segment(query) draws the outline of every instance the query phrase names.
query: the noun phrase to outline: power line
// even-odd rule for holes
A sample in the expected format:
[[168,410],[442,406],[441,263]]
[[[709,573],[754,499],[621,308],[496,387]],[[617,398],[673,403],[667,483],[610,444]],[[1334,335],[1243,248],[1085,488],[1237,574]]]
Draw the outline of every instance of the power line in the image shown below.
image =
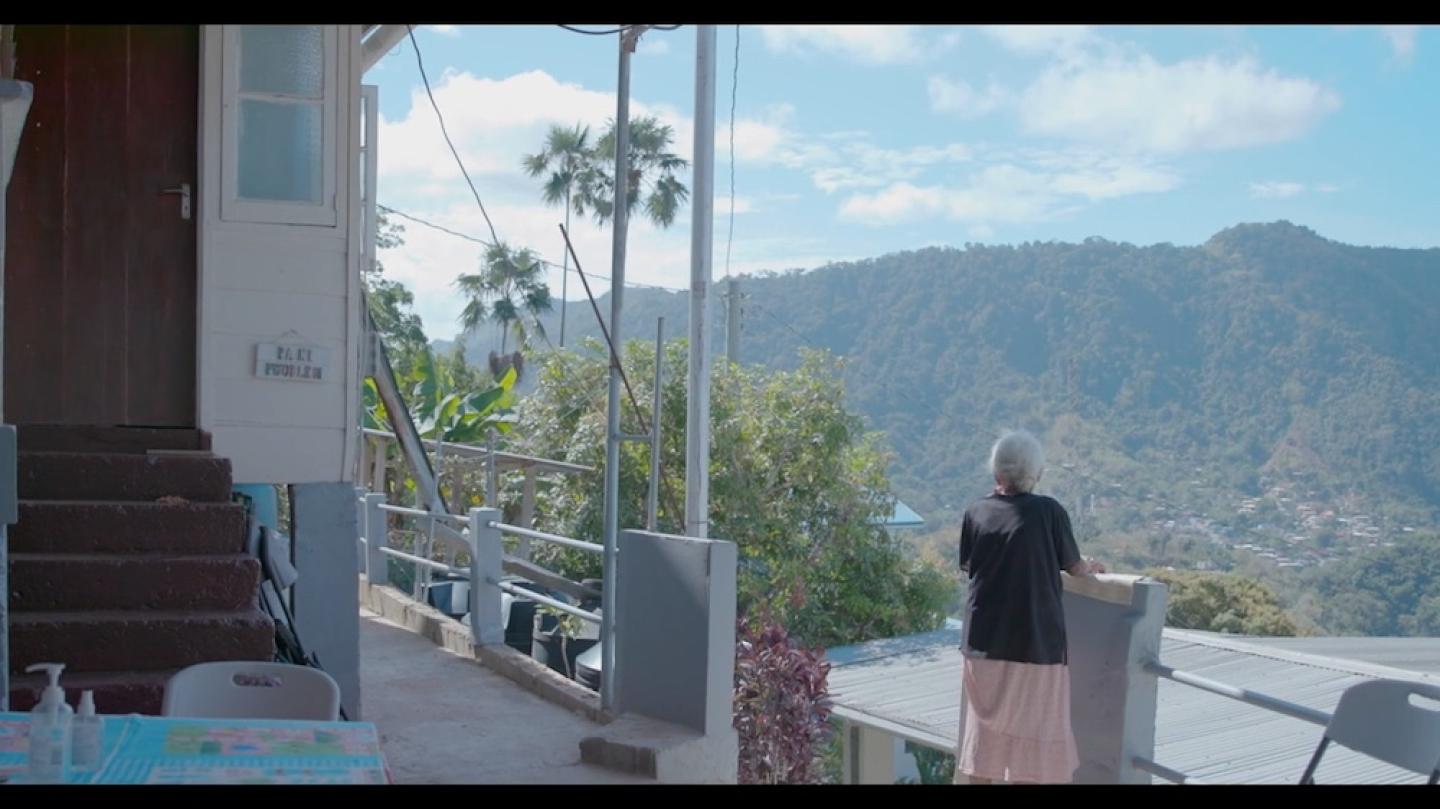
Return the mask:
[[773,320],[782,327],[791,333],[805,345],[811,349],[820,350],[824,350],[787,323],[772,313],[765,307],[757,303],[752,302],[752,308],[757,309]]
[[589,30],[566,24],[558,24],[558,27],[576,33],[595,36],[607,36],[622,33],[628,30],[632,26],[622,26],[617,28],[601,31]]
[[436,101],[423,64],[422,54],[411,25],[407,24],[407,31],[416,55],[417,65],[431,105],[437,117],[442,134],[454,157],[466,182],[470,189],[490,231],[493,240],[496,244],[501,241],[479,195],[477,190],[466,169],[459,153],[449,136],[443,115]]
[[[447,227],[389,206],[377,203],[377,208],[415,223],[485,247],[493,247],[494,243]],[[627,281],[624,286],[674,292],[686,292],[684,289]],[[537,256],[537,261],[545,266],[567,272],[576,273],[576,269]],[[586,274],[591,278],[612,282],[609,277],[591,272]]]
[[739,54],[740,48],[740,25],[735,25],[735,44],[734,63],[732,75],[732,93],[729,126],[729,147],[730,205],[725,264],[725,278],[730,276],[731,250],[733,241],[735,210],[735,176],[736,172],[735,161],[735,138],[736,104],[738,87]]
[[[556,24],[561,28],[574,33],[593,36],[610,36],[623,33],[635,27],[634,25],[627,25],[602,31],[590,30],[567,24]],[[643,27],[652,30],[673,31],[683,27],[679,23],[669,25],[648,25]]]

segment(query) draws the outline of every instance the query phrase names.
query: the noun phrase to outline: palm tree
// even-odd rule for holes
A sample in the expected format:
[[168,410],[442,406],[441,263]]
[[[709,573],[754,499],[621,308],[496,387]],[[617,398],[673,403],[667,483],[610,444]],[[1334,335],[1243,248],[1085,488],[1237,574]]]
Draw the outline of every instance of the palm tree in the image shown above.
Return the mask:
[[[641,117],[630,122],[630,174],[627,192],[627,215],[632,214],[643,198],[646,216],[659,227],[670,227],[681,205],[688,199],[688,188],[674,175],[688,166],[688,162],[668,150],[673,139],[673,129],[653,117]],[[613,217],[613,170],[616,142],[615,125],[613,120],[608,123],[608,129],[589,153],[586,169],[577,174],[576,183],[579,194],[575,208],[577,214],[589,207],[597,223],[604,224]]]
[[[542,191],[543,200],[550,205],[563,204],[565,209],[565,227],[569,231],[571,210],[584,216],[584,201],[579,199],[572,200],[573,192],[583,180],[582,175],[589,169],[588,158],[591,147],[589,140],[589,128],[577,123],[573,129],[551,125],[543,150],[536,154],[524,156],[523,164],[528,176],[537,177],[549,172]],[[563,348],[565,343],[569,250],[562,250],[562,296],[559,346]]]
[[530,249],[515,250],[502,243],[487,248],[479,273],[459,275],[454,284],[468,299],[459,320],[465,334],[473,332],[486,322],[495,322],[501,330],[501,353],[505,352],[512,329],[521,348],[530,346],[532,330],[543,338],[545,333],[539,316],[553,307],[549,286],[545,283],[541,261]]

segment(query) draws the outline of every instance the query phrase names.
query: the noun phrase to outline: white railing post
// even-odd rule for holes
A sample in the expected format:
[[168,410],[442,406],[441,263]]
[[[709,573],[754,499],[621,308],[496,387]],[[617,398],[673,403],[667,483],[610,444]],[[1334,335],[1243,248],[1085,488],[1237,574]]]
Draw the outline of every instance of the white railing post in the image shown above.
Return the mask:
[[503,554],[500,530],[491,526],[502,518],[500,511],[494,508],[473,508],[468,513],[471,558],[470,571],[470,619],[473,645],[480,646],[504,643],[505,629],[502,622],[502,592],[500,588]]
[[377,493],[365,494],[364,519],[363,523],[366,539],[366,574],[369,585],[385,585],[389,584],[388,569],[388,558],[383,550],[388,546],[388,534],[387,515],[380,507],[385,501],[385,494]]

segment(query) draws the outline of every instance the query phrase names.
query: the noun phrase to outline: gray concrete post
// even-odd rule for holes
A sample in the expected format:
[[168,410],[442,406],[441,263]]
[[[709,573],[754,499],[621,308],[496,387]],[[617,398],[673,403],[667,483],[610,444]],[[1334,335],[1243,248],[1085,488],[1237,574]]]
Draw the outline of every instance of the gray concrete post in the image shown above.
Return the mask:
[[502,592],[498,586],[502,576],[503,551],[500,531],[490,525],[501,520],[501,512],[494,508],[472,508],[469,513],[469,532],[471,544],[470,583],[470,619],[473,645],[478,646],[504,644],[504,627],[502,621]]
[[307,651],[313,653],[341,688],[343,707],[349,717],[358,719],[360,712],[359,648],[359,602],[355,579],[357,538],[359,529],[354,486],[349,483],[311,483],[291,485],[294,520],[292,528],[294,564],[299,576],[293,588],[294,617],[297,633]]
[[623,623],[615,656],[624,660],[624,677],[618,684],[618,709],[688,727],[708,736],[732,732],[735,647],[737,549],[734,543],[630,530],[620,535],[620,581],[633,583],[617,594]]
[[1149,784],[1150,776],[1132,764],[1136,756],[1153,759],[1158,685],[1156,678],[1143,669],[1147,661],[1158,659],[1166,609],[1166,588],[1163,583],[1138,577],[1105,576],[1099,581],[1076,580],[1066,576],[1064,606],[1069,642],[1069,662],[1072,690],[1071,716],[1080,759],[1074,783],[1106,783]]

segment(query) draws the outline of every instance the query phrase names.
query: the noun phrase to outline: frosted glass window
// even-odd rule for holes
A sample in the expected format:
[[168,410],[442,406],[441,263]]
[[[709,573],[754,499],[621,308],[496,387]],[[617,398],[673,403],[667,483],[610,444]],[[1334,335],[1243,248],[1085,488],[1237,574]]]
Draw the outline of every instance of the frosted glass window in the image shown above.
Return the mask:
[[322,99],[324,79],[324,34],[321,26],[246,25],[241,27],[241,53],[239,90],[243,93],[262,93],[314,99]]
[[323,138],[322,107],[318,105],[300,104],[244,99],[240,102],[238,195],[246,199],[314,203],[322,202],[322,164]]
[[224,63],[222,116],[224,161],[221,218],[227,221],[335,227],[339,222],[337,178],[339,99],[346,82],[338,79],[341,35],[355,35],[355,27],[330,25],[236,25],[222,28]]

